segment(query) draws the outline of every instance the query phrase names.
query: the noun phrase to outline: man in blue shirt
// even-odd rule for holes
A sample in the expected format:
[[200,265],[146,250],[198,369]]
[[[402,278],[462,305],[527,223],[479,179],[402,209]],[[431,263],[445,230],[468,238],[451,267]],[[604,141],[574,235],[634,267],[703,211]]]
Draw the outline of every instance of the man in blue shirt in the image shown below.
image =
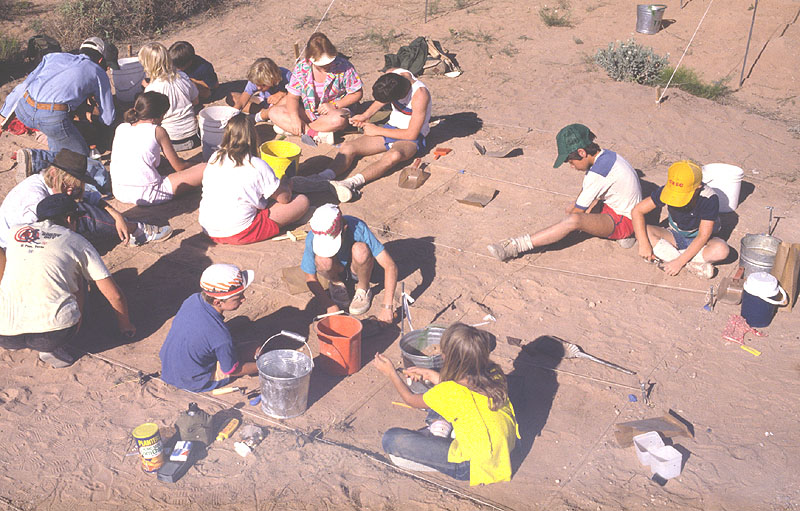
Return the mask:
[[234,377],[257,374],[258,370],[255,361],[241,363],[242,358],[252,360],[253,349],[243,345],[239,354],[225,323],[223,313],[238,309],[245,300],[244,291],[252,282],[254,275],[252,270],[242,271],[232,264],[214,264],[207,268],[201,276],[200,286],[202,291],[194,294],[185,300],[174,319],[166,339],[160,351],[160,357],[162,365],[161,376],[164,381],[178,388],[195,392],[204,392],[227,385]]
[[[397,280],[397,267],[395,262],[363,221],[355,217],[342,215],[338,207],[332,204],[325,204],[316,210],[309,222],[311,230],[307,238],[301,266],[302,271],[306,274],[307,286],[323,304],[329,313],[338,311],[349,304],[349,313],[355,315],[365,314],[370,308],[372,296],[370,286],[370,278],[376,261],[384,269],[384,299],[377,317],[381,322],[392,322],[394,318],[394,296]],[[355,292],[351,302],[345,282],[348,274],[355,277],[357,282]],[[325,293],[316,275],[321,275],[330,281],[329,294]]]
[[110,67],[118,70],[116,47],[95,36],[83,41],[78,55],[67,53],[52,53],[45,55],[42,61],[27,78],[10,93],[0,111],[0,124],[13,112],[26,127],[38,129],[47,136],[49,149],[56,152],[64,148],[89,156],[89,147],[72,120],[72,113],[85,104],[88,98],[93,97],[98,103],[99,116],[104,125],[111,126],[115,113],[110,81],[106,71]]

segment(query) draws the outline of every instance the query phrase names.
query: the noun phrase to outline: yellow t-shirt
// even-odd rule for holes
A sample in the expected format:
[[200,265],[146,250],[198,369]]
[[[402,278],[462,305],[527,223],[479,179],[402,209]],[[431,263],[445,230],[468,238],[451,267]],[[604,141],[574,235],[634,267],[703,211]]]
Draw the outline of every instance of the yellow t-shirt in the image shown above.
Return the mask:
[[511,471],[510,453],[516,445],[516,439],[520,438],[512,404],[508,400],[498,411],[492,411],[489,407],[489,399],[484,395],[474,392],[462,385],[452,381],[446,381],[435,386],[422,396],[426,404],[453,425],[455,436],[448,453],[448,461],[454,463],[470,461],[470,485],[486,484],[511,480]]

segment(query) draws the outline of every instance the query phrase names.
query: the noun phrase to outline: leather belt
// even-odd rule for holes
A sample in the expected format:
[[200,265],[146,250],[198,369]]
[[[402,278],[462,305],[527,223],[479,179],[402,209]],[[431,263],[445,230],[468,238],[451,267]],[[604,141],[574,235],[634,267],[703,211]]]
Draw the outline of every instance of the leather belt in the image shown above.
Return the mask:
[[40,110],[61,111],[69,111],[69,106],[65,104],[47,103],[40,103],[33,100],[27,90],[24,94],[24,97],[27,103],[35,108]]

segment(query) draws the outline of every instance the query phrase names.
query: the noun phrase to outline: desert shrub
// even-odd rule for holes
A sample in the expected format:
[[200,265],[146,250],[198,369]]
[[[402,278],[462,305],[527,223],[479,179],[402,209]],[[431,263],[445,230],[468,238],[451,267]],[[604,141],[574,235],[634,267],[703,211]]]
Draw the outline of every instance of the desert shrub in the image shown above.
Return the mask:
[[9,63],[21,60],[22,56],[22,46],[20,41],[16,38],[3,35],[0,35],[0,62]]
[[66,0],[55,8],[52,16],[43,23],[43,28],[61,42],[63,48],[76,48],[84,38],[95,35],[111,41],[130,39],[138,36],[157,34],[173,24],[179,23],[189,16],[206,10],[213,6],[220,4],[223,0],[174,0],[170,1],[154,0]]
[[388,51],[390,44],[404,34],[396,34],[394,29],[390,30],[387,34],[383,34],[383,32],[373,29],[372,29],[364,35],[364,39],[365,39],[379,47],[384,51]]
[[557,6],[553,7],[544,6],[539,9],[539,15],[545,25],[549,27],[568,27],[572,26],[570,5],[566,0],[560,0]]
[[668,55],[663,57],[658,55],[649,47],[645,47],[636,43],[632,38],[626,42],[609,43],[608,48],[598,50],[594,58],[595,63],[606,71],[611,78],[617,81],[630,81],[646,85],[654,85],[658,80],[663,69],[668,65]]
[[[698,97],[714,100],[718,100],[731,93],[731,89],[725,85],[725,80],[723,79],[709,83],[704,82],[698,74],[690,68],[680,67],[673,78],[670,87],[676,87]],[[673,72],[673,68],[669,66],[665,66],[662,70],[658,80],[658,84],[663,86],[667,84]]]

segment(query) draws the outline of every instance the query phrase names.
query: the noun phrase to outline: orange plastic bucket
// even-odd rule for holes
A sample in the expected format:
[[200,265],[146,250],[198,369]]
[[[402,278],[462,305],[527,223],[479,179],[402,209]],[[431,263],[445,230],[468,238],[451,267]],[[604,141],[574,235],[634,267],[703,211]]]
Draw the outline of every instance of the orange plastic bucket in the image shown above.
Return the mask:
[[319,350],[320,354],[319,365],[328,373],[334,375],[348,375],[356,373],[361,368],[361,340],[362,324],[358,319],[348,316],[338,315],[324,318],[315,325],[315,329],[319,342]]

